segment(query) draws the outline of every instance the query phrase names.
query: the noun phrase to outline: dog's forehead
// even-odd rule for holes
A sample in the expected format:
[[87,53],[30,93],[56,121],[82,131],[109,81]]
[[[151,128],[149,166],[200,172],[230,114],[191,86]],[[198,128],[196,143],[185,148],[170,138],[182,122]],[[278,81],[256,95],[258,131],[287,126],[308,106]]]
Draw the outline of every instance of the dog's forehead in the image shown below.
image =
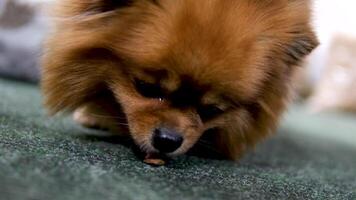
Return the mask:
[[[131,24],[127,24],[126,32],[117,44],[117,48],[123,52],[139,55],[143,59],[152,59],[164,56],[164,54],[174,54],[177,56],[185,56],[190,53],[205,59],[214,60],[218,61],[233,50],[240,49],[247,45],[247,42],[255,40],[261,32],[261,23],[255,23],[258,17],[255,13],[257,8],[245,2],[251,2],[249,1],[221,0],[210,0],[205,2],[189,0],[184,0],[180,1],[160,1],[161,7],[141,8],[144,10],[137,15],[132,16],[133,20],[127,20]],[[117,23],[122,23],[119,19]]]
[[261,12],[257,12],[257,1],[236,1],[228,0],[216,1],[212,0],[202,4],[197,1],[161,1],[162,9],[153,9],[137,26],[129,30],[129,38],[123,38],[119,44],[118,50],[141,66],[156,69],[166,69],[180,75],[189,75],[195,84],[208,85],[221,91],[240,93],[243,97],[255,96],[270,67],[266,60],[269,49],[268,45],[259,45],[259,37],[265,27],[264,22],[258,22]]

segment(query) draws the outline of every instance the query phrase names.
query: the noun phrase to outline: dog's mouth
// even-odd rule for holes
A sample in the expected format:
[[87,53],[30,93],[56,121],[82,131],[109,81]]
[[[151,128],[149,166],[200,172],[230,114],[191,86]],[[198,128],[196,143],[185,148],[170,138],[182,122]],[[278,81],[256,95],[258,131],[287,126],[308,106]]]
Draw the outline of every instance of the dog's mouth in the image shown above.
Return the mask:
[[[177,157],[184,154],[190,156],[217,160],[226,159],[222,153],[217,149],[215,147],[214,139],[217,133],[215,129],[205,131],[196,143],[186,150],[182,150],[184,145],[184,144],[174,151],[172,152],[163,152],[158,150],[153,146],[151,150],[141,148],[137,145],[137,150],[139,150],[140,156],[143,159],[144,163],[154,166],[162,166],[167,164],[172,161]],[[170,150],[175,149],[173,146]]]
[[176,132],[171,129],[165,128],[156,128],[147,140],[143,141],[143,145],[136,141],[136,145],[138,152],[140,156],[146,164],[149,164],[155,166],[160,166],[164,165],[169,161],[176,157],[185,153],[187,139],[183,138],[182,134]]

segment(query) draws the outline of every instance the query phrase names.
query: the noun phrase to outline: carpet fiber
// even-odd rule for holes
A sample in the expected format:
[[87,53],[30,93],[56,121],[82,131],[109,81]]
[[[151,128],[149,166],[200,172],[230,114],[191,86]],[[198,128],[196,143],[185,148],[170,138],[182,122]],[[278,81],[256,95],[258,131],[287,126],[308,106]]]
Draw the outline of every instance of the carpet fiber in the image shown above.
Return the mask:
[[75,200],[116,199],[243,199],[356,199],[356,121],[355,117],[339,114],[309,115],[299,106],[292,109],[286,117],[277,135],[263,142],[255,151],[248,154],[238,163],[201,158],[194,156],[180,156],[164,167],[151,167],[141,162],[134,154],[125,140],[108,134],[79,127],[68,117],[48,118],[41,106],[41,97],[37,86],[0,79],[0,199],[8,200],[27,199],[51,200],[62,199]]

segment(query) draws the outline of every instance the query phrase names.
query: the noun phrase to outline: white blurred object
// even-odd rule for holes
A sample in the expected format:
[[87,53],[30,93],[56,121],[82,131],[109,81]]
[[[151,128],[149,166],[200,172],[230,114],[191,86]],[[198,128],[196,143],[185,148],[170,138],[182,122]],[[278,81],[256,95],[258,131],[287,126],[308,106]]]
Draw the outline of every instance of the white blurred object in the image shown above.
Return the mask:
[[331,43],[325,70],[322,74],[320,80],[316,85],[315,92],[309,100],[309,106],[311,110],[317,112],[331,110],[352,111],[356,111],[356,37],[352,37],[343,35],[338,35],[333,38]]
[[20,3],[23,3],[33,5],[40,4],[49,3],[54,1],[56,0],[16,0]]
[[352,37],[356,37],[356,0],[314,0],[314,19],[313,24],[317,33],[318,37],[320,41],[320,45],[309,57],[307,62],[307,66],[310,72],[310,78],[311,82],[315,84],[320,78],[323,71],[325,67],[330,48],[331,42],[335,36],[340,34]]
[[312,111],[339,110],[356,111],[356,31],[356,0],[314,0],[314,16],[313,25],[317,34],[318,38],[320,42],[320,46],[310,55],[306,61],[305,75],[297,80],[297,84],[303,85],[303,90],[298,90],[299,96],[302,96],[304,91],[312,91],[308,102]]

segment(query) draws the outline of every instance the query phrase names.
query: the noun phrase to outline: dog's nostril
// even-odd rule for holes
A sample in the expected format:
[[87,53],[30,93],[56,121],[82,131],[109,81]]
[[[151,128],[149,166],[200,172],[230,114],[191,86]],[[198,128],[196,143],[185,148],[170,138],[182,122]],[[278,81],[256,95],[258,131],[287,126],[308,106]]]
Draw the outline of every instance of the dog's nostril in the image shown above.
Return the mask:
[[173,130],[165,128],[160,128],[155,130],[153,136],[152,141],[152,145],[159,151],[163,153],[170,153],[176,150],[181,146],[183,141],[183,137],[180,134]]

